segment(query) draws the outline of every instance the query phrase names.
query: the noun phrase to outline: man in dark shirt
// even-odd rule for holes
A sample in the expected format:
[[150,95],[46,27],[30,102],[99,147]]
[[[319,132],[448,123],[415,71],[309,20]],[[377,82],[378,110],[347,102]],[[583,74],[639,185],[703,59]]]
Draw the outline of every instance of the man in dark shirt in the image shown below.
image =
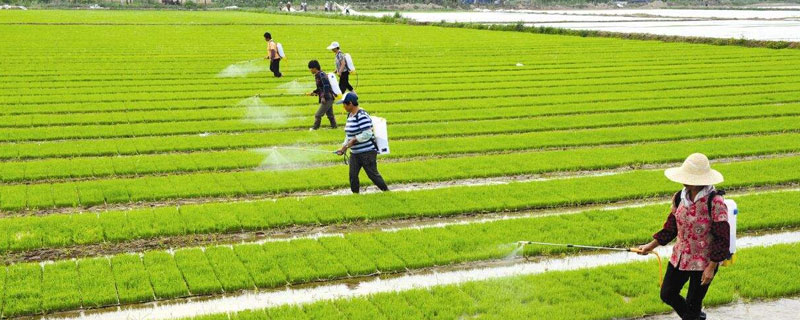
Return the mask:
[[322,116],[326,115],[330,122],[332,128],[336,128],[337,126],[333,111],[334,95],[328,76],[321,70],[321,66],[317,60],[311,60],[308,64],[309,69],[315,78],[316,86],[316,90],[307,95],[318,95],[319,107],[315,115],[315,121],[313,126],[310,130],[316,130],[320,128]]

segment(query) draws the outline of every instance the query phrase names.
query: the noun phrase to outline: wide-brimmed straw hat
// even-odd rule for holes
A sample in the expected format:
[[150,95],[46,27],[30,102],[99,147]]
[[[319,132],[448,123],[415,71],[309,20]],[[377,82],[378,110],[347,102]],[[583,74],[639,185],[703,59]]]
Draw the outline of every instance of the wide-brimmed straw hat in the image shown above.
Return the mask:
[[665,170],[665,176],[671,180],[685,185],[700,186],[715,185],[724,181],[723,177],[721,173],[711,168],[708,158],[704,154],[698,153],[694,153],[687,158],[679,168],[672,168]]

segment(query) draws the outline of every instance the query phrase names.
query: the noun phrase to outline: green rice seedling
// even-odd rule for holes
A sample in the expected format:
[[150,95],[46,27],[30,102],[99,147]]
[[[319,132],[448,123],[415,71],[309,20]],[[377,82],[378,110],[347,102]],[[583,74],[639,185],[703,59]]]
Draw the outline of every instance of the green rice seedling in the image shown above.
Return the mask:
[[381,312],[382,315],[391,320],[418,319],[423,319],[424,317],[422,313],[415,307],[410,304],[405,297],[399,293],[392,294],[388,294],[376,296],[372,296],[368,298]]
[[271,211],[267,212],[260,210],[260,204],[256,203],[246,203],[234,207],[223,205],[216,206],[217,211],[227,212],[231,215],[235,215],[237,220],[241,223],[242,229],[249,230],[257,230],[275,227],[281,227],[290,225],[292,222],[286,211]]
[[[129,239],[137,233],[137,228],[138,226],[130,224],[127,218],[127,211],[110,211],[99,216],[99,222],[103,227],[105,239],[112,242],[120,242],[126,239]],[[143,225],[142,228],[146,228]]]
[[248,310],[246,311],[240,312],[232,314],[230,318],[237,320],[250,320],[271,319],[263,310]]
[[26,207],[26,189],[20,188],[16,188],[5,186],[0,186],[0,194],[3,194],[0,198],[0,204],[2,209],[7,211],[14,210],[18,210]]
[[426,251],[422,250],[416,246],[416,242],[412,243],[407,240],[420,236],[421,234],[420,230],[411,229],[409,232],[399,233],[388,233],[384,234],[380,237],[373,236],[378,242],[382,243],[385,247],[390,249],[394,254],[402,260],[407,268],[418,268],[426,265],[430,265],[434,264],[434,260],[428,255]]
[[287,305],[279,307],[260,311],[254,311],[264,313],[268,312],[270,319],[275,320],[311,320],[308,315],[304,314],[302,307],[294,305]]
[[131,236],[138,238],[150,238],[158,236],[154,226],[161,223],[153,213],[152,208],[146,208],[142,209],[136,209],[126,212],[125,218],[127,226],[138,226],[132,228],[132,232]]
[[75,207],[79,204],[78,197],[76,185],[71,183],[65,184],[51,184],[51,191],[53,202],[53,207]]
[[238,290],[255,289],[255,285],[246,268],[234,252],[232,248],[223,246],[207,247],[204,252],[223,288],[227,292],[233,292]]
[[99,307],[117,304],[119,302],[117,292],[114,276],[111,267],[111,261],[103,256],[102,258],[81,259],[77,261],[78,267],[77,267],[79,275],[78,280],[82,295],[82,303],[83,307],[88,308]]
[[342,237],[323,237],[318,239],[319,244],[327,250],[332,256],[337,258],[338,262],[344,266],[347,270],[347,273],[352,276],[373,274],[377,271],[377,266],[370,259],[357,249],[346,239]]
[[263,249],[266,255],[267,261],[274,261],[280,267],[282,272],[286,275],[288,283],[303,283],[318,279],[316,272],[306,257],[298,254],[293,243],[280,241],[282,242],[268,242],[263,245]]
[[[471,178],[503,176],[543,172],[540,166],[541,161],[529,161],[534,159],[541,160],[541,156],[536,153],[504,154],[457,158],[433,159],[423,161],[390,163],[383,166],[382,170],[387,177],[394,177],[390,182],[421,182]],[[322,189],[345,186],[346,181],[336,178],[338,169],[332,167],[328,168],[316,168],[299,171],[251,172],[228,173],[223,175],[232,175],[248,188],[248,184],[258,185],[256,192],[270,193],[308,189]],[[176,196],[186,197],[221,196],[225,193],[213,185],[214,176],[221,174],[197,174],[193,175],[179,176],[183,179],[197,179],[196,185],[176,184],[173,180],[173,192],[162,196],[165,198]],[[137,179],[119,179],[88,181],[78,183],[78,189],[84,184],[116,185],[118,189],[123,185],[149,185],[166,181],[163,177],[149,177]],[[779,159],[770,159],[727,164],[720,167],[756,165],[762,163],[796,161],[797,157],[787,157]],[[295,217],[305,223],[309,215]],[[264,184],[265,179],[275,179],[276,183]],[[331,177],[320,182],[319,177]],[[338,218],[326,217],[326,220],[335,220]],[[38,189],[32,189],[27,192],[33,192]]]
[[373,261],[380,271],[388,272],[404,270],[406,267],[404,261],[394,254],[392,250],[390,250],[381,243],[376,240],[369,234],[363,234],[355,233],[344,236],[356,249],[358,249]]
[[258,288],[269,288],[276,287],[287,284],[287,278],[275,260],[271,259],[271,256],[266,253],[262,245],[252,244],[236,245],[232,248],[240,261],[241,261]]
[[336,308],[344,315],[345,319],[357,319],[364,320],[381,319],[385,320],[388,319],[386,315],[369,300],[361,299],[356,300],[340,300],[334,302]]
[[83,207],[90,207],[104,204],[105,200],[101,186],[97,185],[88,185],[84,186],[80,186],[77,190],[80,205]]
[[42,297],[41,293],[42,285],[42,267],[37,263],[25,263],[8,266],[8,269],[5,284],[5,302],[3,312],[3,316],[8,317],[13,317],[28,314],[37,313],[42,311]]
[[[104,197],[106,203],[128,203],[131,198],[128,190],[125,184],[114,183],[110,181],[98,181]],[[82,184],[78,184],[78,191],[82,188]]]
[[70,226],[72,230],[72,243],[79,245],[82,245],[94,243],[99,243],[105,240],[103,227],[99,222],[99,216],[94,213],[77,213],[70,216],[71,217]]
[[459,261],[458,255],[451,247],[438,245],[440,242],[447,243],[456,243],[462,241],[463,234],[457,234],[452,232],[448,229],[432,229],[425,232],[413,233],[404,235],[408,239],[407,241],[413,240],[416,243],[421,245],[420,247],[421,251],[425,251],[432,260],[435,265],[444,265],[453,263],[455,261]]
[[[390,317],[396,306],[403,312],[416,315],[415,311],[421,314],[418,318],[443,318],[447,319],[481,317],[556,319],[611,318],[628,318],[665,312],[670,309],[660,301],[657,288],[648,272],[651,266],[650,262],[636,262],[596,268],[554,272],[532,275],[510,277],[394,293],[382,293],[366,297],[320,302],[304,306],[302,311],[316,319],[341,319],[340,310],[362,310],[360,317]],[[800,282],[794,277],[788,276],[780,282],[755,281],[754,279],[786,273],[796,268],[798,244],[745,249],[739,253],[748,260],[739,260],[736,268],[722,270],[716,277],[706,300],[706,307],[732,302],[739,298],[736,293],[742,290],[741,297],[752,299],[767,297],[777,297],[796,294]],[[776,264],[763,264],[763,260],[773,258],[775,253],[782,259]],[[367,300],[384,309],[378,310],[362,307]],[[411,310],[404,303],[415,306]]]
[[[591,177],[560,180],[527,182],[508,185],[438,189],[396,194],[380,194],[364,195],[358,199],[349,197],[310,197],[302,199],[281,199],[276,201],[190,206],[184,206],[180,209],[198,208],[197,214],[187,218],[183,214],[172,220],[190,221],[194,224],[215,225],[211,230],[238,230],[238,222],[231,219],[228,225],[225,219],[238,210],[250,210],[252,215],[270,216],[274,213],[281,214],[291,213],[306,214],[321,206],[360,209],[370,214],[363,219],[372,219],[373,215],[380,217],[435,216],[477,212],[532,209],[564,205],[586,204],[671,194],[676,188],[663,179],[658,171],[643,171],[600,177]],[[21,251],[44,247],[61,246],[56,243],[42,243],[40,238],[46,236],[47,225],[60,224],[59,215],[8,218],[3,226],[11,251]],[[760,185],[760,181],[775,183],[787,178],[791,180],[790,158],[769,160],[770,166],[762,166],[761,161],[747,162],[721,166],[727,176],[741,186]],[[127,221],[125,214],[143,214],[147,216],[151,212],[135,210],[130,212],[113,211],[101,213],[98,221],[109,241],[119,241],[142,238],[137,234],[168,235],[154,231],[168,224],[152,225],[132,224]],[[466,240],[459,243],[470,256],[486,258],[500,254],[505,250],[501,247],[477,247]],[[79,230],[96,230],[98,225],[76,225],[72,227],[77,235]],[[599,191],[588,193],[563,192],[581,187]],[[497,194],[498,196],[480,201],[472,201],[487,193]],[[775,218],[790,224],[794,223],[791,217]],[[501,232],[515,231],[518,236],[520,230],[513,226]],[[180,228],[177,221],[169,225],[171,230]],[[763,221],[769,224],[780,226],[780,224],[768,219]],[[485,236],[496,237],[501,233],[494,232]],[[754,171],[761,172],[759,176],[747,175]],[[167,215],[173,208],[160,209]],[[371,198],[370,201],[357,201],[364,197]],[[79,222],[96,220],[82,218]],[[436,199],[453,199],[450,201],[440,201]],[[534,192],[537,197],[526,196]],[[637,187],[629,186],[633,182]]]
[[5,296],[4,298],[5,292],[5,286],[7,275],[7,267],[3,265],[1,269],[0,267],[0,292],[3,292],[3,297],[0,301],[0,315],[4,314],[3,313],[3,306],[5,303]]
[[61,261],[50,264],[45,264],[43,268],[42,293],[42,308],[45,312],[49,312],[74,309],[81,306],[81,295],[79,286],[79,282],[75,281],[78,277],[77,266],[75,261]]
[[26,189],[26,204],[28,208],[35,209],[46,209],[55,207],[53,200],[52,185],[48,183],[44,184],[39,184],[23,185]]
[[181,273],[172,255],[166,252],[156,251],[146,252],[142,257],[142,259],[156,298],[160,300],[185,296],[189,294],[188,289]]
[[50,219],[39,221],[40,223],[44,222],[39,228],[43,231],[43,235],[42,246],[63,247],[73,244],[73,234],[76,232],[72,228],[71,224],[72,220],[71,216],[67,215],[57,215],[59,216],[54,216]]
[[309,239],[302,239],[300,240],[292,241],[292,243],[297,255],[304,257],[315,271],[315,273],[319,279],[327,279],[340,278],[347,275],[347,269],[341,264],[337,258],[329,253],[318,241]]
[[205,233],[231,231],[236,230],[239,224],[236,215],[230,214],[224,211],[220,211],[222,206],[218,205],[210,205],[208,206],[183,206],[178,209],[180,213],[181,220],[185,222],[185,227],[190,233],[201,234]]
[[175,260],[186,282],[190,293],[194,295],[210,294],[222,292],[222,287],[212,267],[202,250],[198,249],[182,249],[175,252]]
[[39,229],[40,226],[38,222],[25,221],[23,218],[11,218],[4,222],[8,229],[8,233],[5,234],[8,242],[9,250],[14,251],[20,251],[43,246],[42,245],[42,232],[45,231]]
[[306,305],[302,307],[304,313],[311,319],[321,319],[323,318],[328,319],[345,320],[349,318],[338,309],[333,301],[324,301],[326,302],[316,303],[312,305]]
[[[175,207],[168,206],[164,207],[152,208],[152,214],[157,222],[153,224],[153,229],[152,234],[160,236],[179,235],[187,234],[186,230],[185,223],[181,218],[181,216]],[[129,217],[135,214],[140,214],[147,215],[143,212],[132,212],[127,213]]]
[[194,319],[199,320],[226,320],[233,319],[227,314],[210,314],[212,315],[207,315],[196,317],[192,318]]
[[111,263],[120,303],[133,303],[147,301],[152,301],[154,297],[153,289],[150,283],[148,275],[140,256],[137,254],[122,254],[111,258]]

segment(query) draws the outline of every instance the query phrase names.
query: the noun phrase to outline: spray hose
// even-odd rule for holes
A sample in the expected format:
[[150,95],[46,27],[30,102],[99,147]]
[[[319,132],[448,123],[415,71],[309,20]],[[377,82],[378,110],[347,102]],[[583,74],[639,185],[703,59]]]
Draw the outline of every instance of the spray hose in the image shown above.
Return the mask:
[[[341,155],[343,158],[343,162],[345,165],[349,165],[349,159],[350,151],[348,150]],[[338,151],[333,151],[334,154],[338,155]]]
[[[580,245],[568,244],[548,243],[544,242],[524,241],[517,242],[519,246],[524,246],[530,244],[534,245],[557,246],[571,248],[587,249],[596,250],[602,250],[617,251],[626,252],[643,253],[643,250],[636,248],[618,248],[608,247],[592,246]],[[661,258],[659,254],[655,251],[651,251],[647,253],[656,256],[658,262],[659,268],[659,287],[663,286],[663,263]]]

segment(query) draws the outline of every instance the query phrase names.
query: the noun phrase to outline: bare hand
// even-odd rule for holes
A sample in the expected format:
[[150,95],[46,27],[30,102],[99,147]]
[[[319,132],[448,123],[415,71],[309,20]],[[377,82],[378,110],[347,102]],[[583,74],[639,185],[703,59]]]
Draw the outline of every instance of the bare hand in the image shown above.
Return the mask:
[[651,252],[657,247],[658,243],[654,241],[644,245],[638,247],[639,251],[637,253],[640,255],[647,255]]
[[715,271],[716,267],[714,264],[710,264],[703,272],[701,280],[701,285],[708,285],[713,279],[715,275]]
[[343,146],[343,147],[336,151],[336,154],[339,155],[343,155],[345,153],[346,149],[347,148]]

